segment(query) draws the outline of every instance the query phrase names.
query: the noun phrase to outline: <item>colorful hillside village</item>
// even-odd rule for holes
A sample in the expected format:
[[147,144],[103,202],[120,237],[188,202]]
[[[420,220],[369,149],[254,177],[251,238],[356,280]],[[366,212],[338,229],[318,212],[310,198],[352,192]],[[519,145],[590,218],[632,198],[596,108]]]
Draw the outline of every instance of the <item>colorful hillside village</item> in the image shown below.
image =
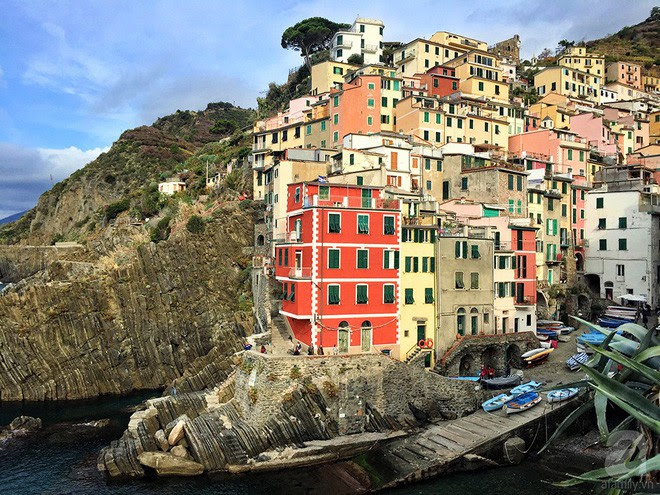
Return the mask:
[[[569,46],[556,59],[556,65],[541,67],[530,81],[518,75],[520,37],[494,44],[443,31],[405,43],[387,43],[383,21],[358,17],[350,29],[334,34],[329,59],[311,66],[311,91],[290,101],[286,109],[254,125],[252,155],[254,199],[264,202],[266,213],[255,234],[255,266],[262,268],[267,285],[277,288],[279,303],[258,315],[264,327],[278,323],[303,346],[341,353],[381,352],[406,362],[421,355],[428,366],[435,366],[462,339],[496,336],[501,340],[525,332],[536,332],[538,321],[585,313],[599,300],[643,302],[656,309],[660,302],[660,95],[658,79],[631,62],[611,62],[582,46]],[[517,95],[516,88],[536,95],[535,102]],[[355,53],[364,61],[360,66],[347,62]]]

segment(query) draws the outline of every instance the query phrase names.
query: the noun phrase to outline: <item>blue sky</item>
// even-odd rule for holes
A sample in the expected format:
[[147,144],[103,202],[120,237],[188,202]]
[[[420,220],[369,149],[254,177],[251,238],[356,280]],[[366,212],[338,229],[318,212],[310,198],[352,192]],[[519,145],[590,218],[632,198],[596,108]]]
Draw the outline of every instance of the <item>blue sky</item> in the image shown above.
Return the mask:
[[57,182],[107,149],[123,130],[154,121],[158,117],[182,109],[202,109],[208,102],[221,100],[254,107],[256,98],[270,81],[284,82],[289,68],[301,64],[300,54],[281,49],[280,39],[283,29],[306,17],[319,16],[350,23],[357,15],[382,19],[385,24],[385,40],[405,41],[445,29],[493,43],[517,33],[521,35],[524,56],[539,52],[545,47],[554,47],[561,38],[577,40],[600,37],[646,18],[655,2],[642,0],[585,0],[581,1],[485,0],[395,2],[317,1],[181,1],[63,0],[35,1],[3,0],[0,28],[0,218],[34,206],[39,194],[51,186],[51,178]]

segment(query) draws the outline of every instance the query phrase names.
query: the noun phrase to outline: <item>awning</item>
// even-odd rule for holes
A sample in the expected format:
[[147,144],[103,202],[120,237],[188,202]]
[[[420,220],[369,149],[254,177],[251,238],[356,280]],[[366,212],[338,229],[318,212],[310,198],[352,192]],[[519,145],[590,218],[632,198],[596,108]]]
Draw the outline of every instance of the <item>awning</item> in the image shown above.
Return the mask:
[[625,295],[621,295],[621,299],[624,299],[630,302],[642,302],[646,303],[647,301],[646,297],[641,295],[627,294],[623,294]]

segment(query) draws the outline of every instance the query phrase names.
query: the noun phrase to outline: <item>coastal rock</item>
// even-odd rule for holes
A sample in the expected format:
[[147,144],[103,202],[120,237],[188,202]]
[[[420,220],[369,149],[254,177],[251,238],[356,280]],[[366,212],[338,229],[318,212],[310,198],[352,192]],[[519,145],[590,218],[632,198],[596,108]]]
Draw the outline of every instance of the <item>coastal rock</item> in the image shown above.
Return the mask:
[[169,445],[173,446],[177,444],[184,436],[184,429],[185,425],[184,421],[179,421],[174,427],[171,431],[168,437],[168,441]]
[[28,416],[20,416],[16,418],[9,424],[8,429],[12,430],[16,430],[33,431],[40,429],[42,425],[42,421],[40,418],[36,418]]
[[170,446],[163,430],[159,429],[154,435],[156,442],[161,450],[165,452],[168,451],[168,450]]
[[204,466],[194,461],[168,453],[160,452],[143,452],[138,455],[139,462],[144,466],[154,469],[159,476],[195,476],[204,473]]
[[192,459],[192,458],[186,448],[180,445],[175,445],[177,446],[172,447],[171,451],[170,451],[172,455],[188,459]]

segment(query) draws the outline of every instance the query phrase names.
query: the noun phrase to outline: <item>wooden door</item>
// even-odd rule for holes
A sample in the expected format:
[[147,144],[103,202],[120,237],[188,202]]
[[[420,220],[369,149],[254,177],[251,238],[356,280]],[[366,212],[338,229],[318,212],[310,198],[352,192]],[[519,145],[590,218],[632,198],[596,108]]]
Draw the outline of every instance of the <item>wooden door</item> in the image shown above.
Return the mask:
[[338,352],[343,353],[347,353],[349,345],[349,333],[348,329],[341,329],[341,327],[338,331]]
[[397,170],[398,168],[398,153],[396,152],[391,152],[391,156],[390,167],[392,170]]

